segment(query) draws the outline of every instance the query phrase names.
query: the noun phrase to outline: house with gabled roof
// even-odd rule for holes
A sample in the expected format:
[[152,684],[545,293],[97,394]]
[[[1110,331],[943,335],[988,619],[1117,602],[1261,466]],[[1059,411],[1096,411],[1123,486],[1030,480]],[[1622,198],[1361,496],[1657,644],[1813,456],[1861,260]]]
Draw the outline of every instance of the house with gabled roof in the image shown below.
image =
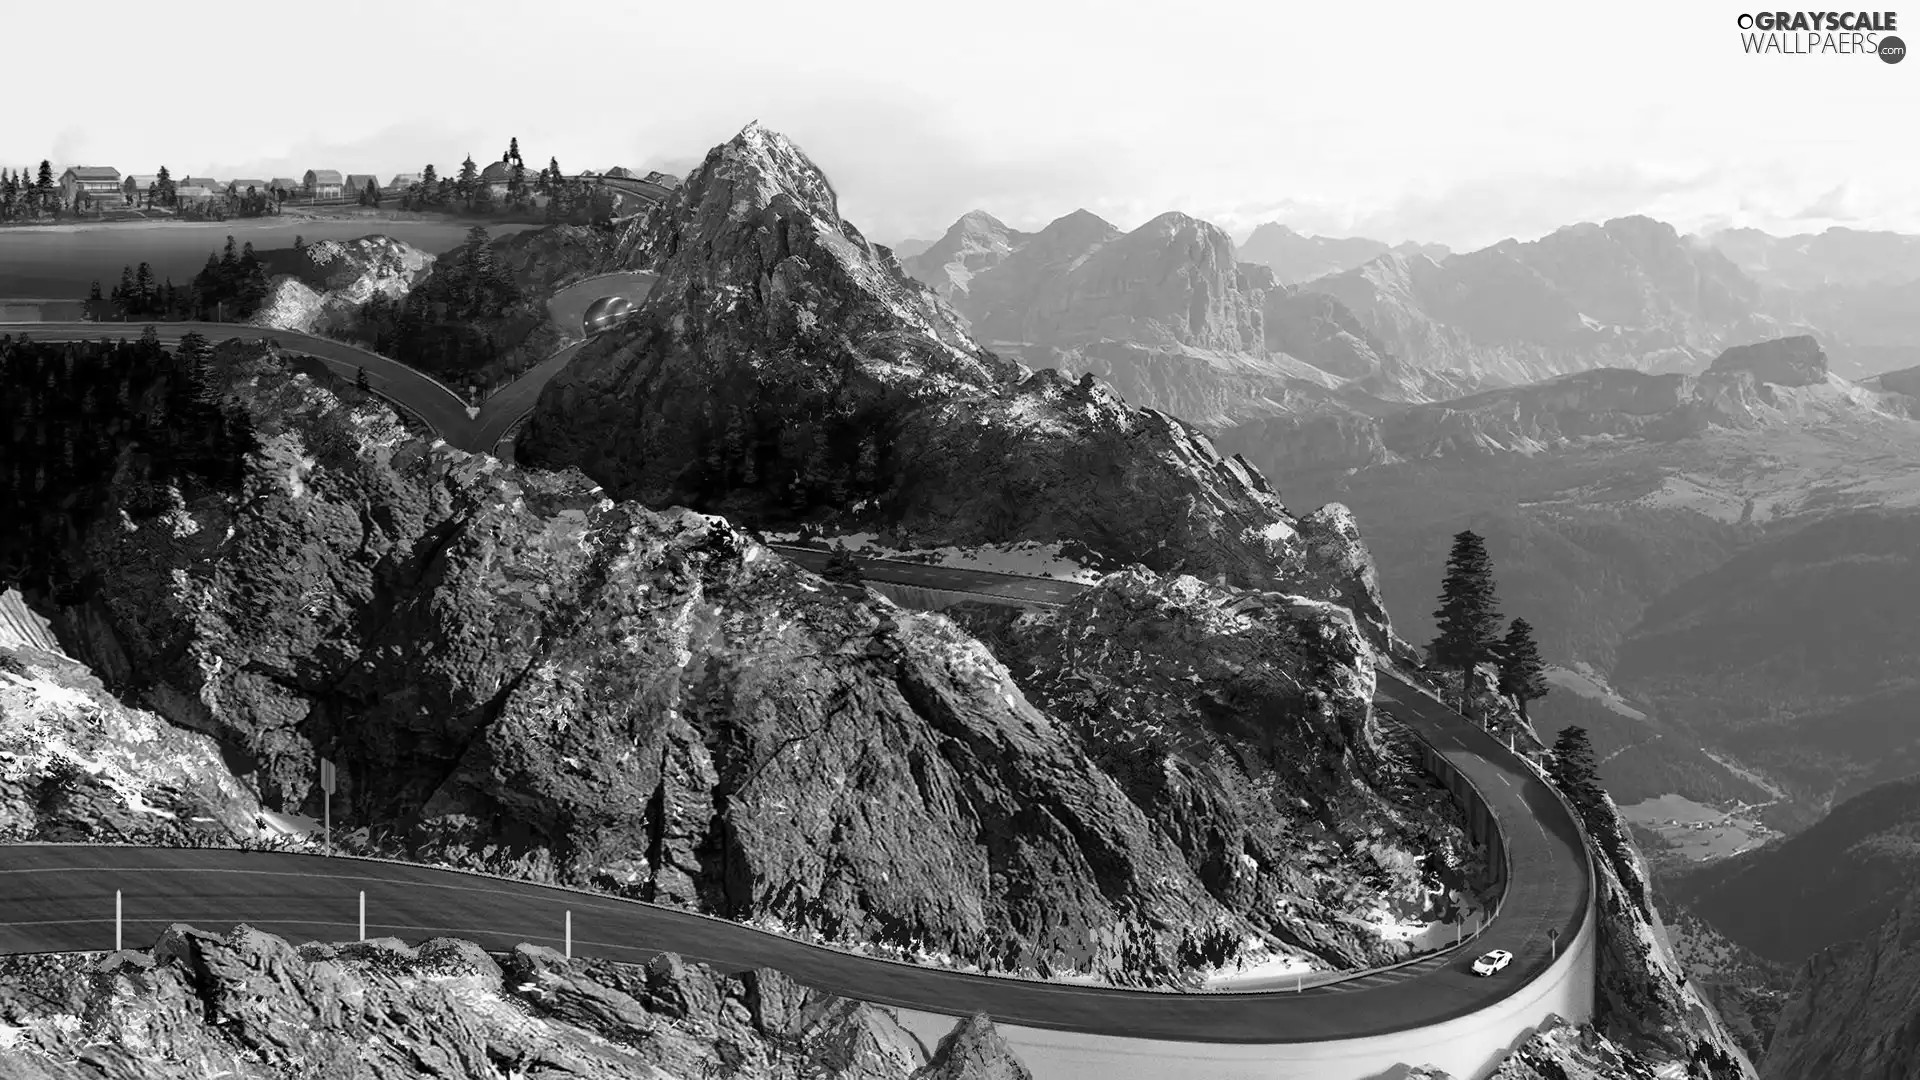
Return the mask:
[[371,174],[348,174],[345,179],[343,193],[346,197],[357,198],[366,192],[369,186],[373,187],[376,191],[381,188],[377,177]]
[[112,201],[122,201],[124,197],[121,187],[122,177],[117,168],[98,166],[71,166],[64,171],[59,180],[63,205],[73,206],[83,193],[95,202]]
[[303,177],[303,189],[305,193],[316,198],[339,198],[343,193],[344,179],[342,172],[334,170],[317,170],[309,169]]

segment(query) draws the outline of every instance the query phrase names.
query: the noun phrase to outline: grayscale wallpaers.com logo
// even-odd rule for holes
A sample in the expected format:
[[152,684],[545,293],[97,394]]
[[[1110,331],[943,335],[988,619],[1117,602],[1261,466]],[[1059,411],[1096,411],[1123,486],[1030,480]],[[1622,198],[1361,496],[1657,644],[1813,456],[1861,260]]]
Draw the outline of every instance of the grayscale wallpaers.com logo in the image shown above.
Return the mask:
[[1906,56],[1904,42],[1892,33],[1898,28],[1896,12],[1828,12],[1764,12],[1740,14],[1737,19],[1743,50],[1748,53],[1792,55],[1874,55],[1887,64],[1897,64]]

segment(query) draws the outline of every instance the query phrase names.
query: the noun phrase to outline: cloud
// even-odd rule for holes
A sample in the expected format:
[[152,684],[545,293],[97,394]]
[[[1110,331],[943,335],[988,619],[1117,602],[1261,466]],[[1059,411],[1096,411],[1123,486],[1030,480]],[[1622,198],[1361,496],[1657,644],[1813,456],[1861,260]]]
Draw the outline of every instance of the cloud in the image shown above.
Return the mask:
[[1849,208],[1851,201],[1849,184],[1843,182],[1825,193],[1792,216],[1796,220],[1848,220],[1854,216]]

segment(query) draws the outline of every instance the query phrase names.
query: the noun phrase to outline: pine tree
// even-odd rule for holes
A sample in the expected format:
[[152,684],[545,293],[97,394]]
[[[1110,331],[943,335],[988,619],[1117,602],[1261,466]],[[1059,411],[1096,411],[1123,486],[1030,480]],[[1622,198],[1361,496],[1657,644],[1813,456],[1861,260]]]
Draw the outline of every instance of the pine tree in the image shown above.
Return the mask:
[[1463,714],[1468,709],[1473,673],[1478,664],[1493,657],[1499,621],[1492,562],[1481,537],[1468,529],[1455,535],[1442,586],[1439,609],[1434,612],[1439,632],[1429,648],[1433,664],[1462,672],[1460,699]]
[[1529,721],[1527,702],[1545,697],[1551,691],[1545,677],[1545,666],[1529,623],[1523,618],[1515,618],[1499,648],[1499,691],[1515,701],[1523,721]]
[[155,196],[161,206],[173,206],[176,202],[175,183],[167,167],[162,165],[157,172],[155,186]]
[[479,171],[470,154],[463,161],[455,183],[455,193],[462,203],[470,208],[478,183]]
[[1591,816],[1600,807],[1604,791],[1599,780],[1593,749],[1586,729],[1578,725],[1570,725],[1560,731],[1556,737],[1547,767],[1548,775],[1573,805],[1585,815]]
[[518,146],[517,136],[510,138],[510,145],[504,160],[517,164],[523,164],[520,150]]

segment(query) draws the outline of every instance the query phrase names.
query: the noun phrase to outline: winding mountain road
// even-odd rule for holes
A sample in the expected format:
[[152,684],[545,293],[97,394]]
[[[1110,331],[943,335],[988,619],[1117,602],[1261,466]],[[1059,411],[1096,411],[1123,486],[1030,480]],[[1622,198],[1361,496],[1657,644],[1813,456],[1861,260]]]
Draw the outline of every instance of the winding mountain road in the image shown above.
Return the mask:
[[[23,334],[35,340],[62,341],[139,338],[151,325],[162,343],[173,345],[191,331],[214,343],[235,339],[271,339],[287,350],[313,356],[342,378],[353,379],[364,367],[372,390],[413,412],[450,445],[473,452],[490,452],[506,433],[532,410],[546,384],[571,361],[588,338],[570,342],[490,396],[477,410],[442,382],[403,363],[358,346],[307,333],[229,323],[169,322],[17,322],[0,324],[0,334]],[[550,307],[563,311],[586,307],[579,296],[623,295],[638,302],[650,289],[657,276],[645,271],[629,271],[584,279],[564,287],[548,301]]]
[[[1542,780],[1496,739],[1412,686],[1383,672],[1378,702],[1435,746],[1481,790],[1506,841],[1511,876],[1500,912],[1471,944],[1406,965],[1297,992],[1173,994],[985,977],[864,958],[664,907],[413,865],[296,854],[103,846],[19,845],[0,848],[0,952],[100,949],[111,944],[113,890],[124,892],[126,924],[137,944],[175,921],[216,928],[242,921],[294,940],[339,940],[355,933],[358,892],[366,891],[369,936],[460,936],[501,952],[522,941],[558,946],[566,911],[572,911],[575,951],[635,963],[667,950],[732,971],[770,965],[821,989],[884,1004],[949,1014],[983,1011],[1002,1023],[1062,1031],[1213,1043],[1297,1043],[1359,1037],[1428,1026],[1476,1011],[1517,991],[1550,962],[1549,929],[1571,942],[1584,917],[1591,887],[1583,840],[1566,810]],[[862,560],[865,577],[1001,598],[989,590],[1020,590],[1022,601],[1060,605],[1089,587],[1078,583],[878,560]],[[1468,969],[1472,956],[1491,948],[1508,949],[1517,959],[1503,975],[1480,979]],[[781,553],[810,568],[825,566],[826,551],[780,546]]]
[[[531,884],[404,864],[281,853],[44,844],[0,846],[0,952],[100,949],[110,945],[114,890],[126,896],[126,924],[136,945],[175,921],[216,928],[242,921],[295,940],[346,939],[356,927],[356,894],[366,891],[370,936],[460,936],[499,952],[523,941],[558,945],[565,911],[573,912],[575,951],[633,962],[667,950],[729,970],[774,966],[813,986],[859,999],[949,1015],[983,1011],[1002,1023],[1057,1031],[1210,1043],[1307,1043],[1408,1031],[1464,1016],[1513,995],[1548,966],[1557,941],[1571,942],[1586,918],[1593,887],[1583,837],[1566,806],[1531,767],[1488,733],[1389,671],[1381,671],[1375,702],[1426,741],[1481,792],[1505,846],[1509,872],[1503,904],[1468,948],[1446,951],[1394,968],[1292,992],[1171,994],[987,977],[863,958],[668,908]],[[531,407],[543,385],[570,359],[579,342],[562,349],[472,414],[447,387],[394,361],[326,338],[226,324],[158,324],[163,341],[196,329],[210,339],[273,337],[349,376],[364,365],[378,390],[415,412],[455,446],[485,451]],[[860,560],[870,582],[971,594],[986,602],[1060,607],[1091,587],[1074,582],[898,561]],[[141,324],[0,324],[0,330],[56,340],[140,335]],[[1471,957],[1494,947],[1514,953],[1514,964],[1493,979],[1471,974]],[[813,571],[825,569],[828,551],[775,544],[778,553]]]

